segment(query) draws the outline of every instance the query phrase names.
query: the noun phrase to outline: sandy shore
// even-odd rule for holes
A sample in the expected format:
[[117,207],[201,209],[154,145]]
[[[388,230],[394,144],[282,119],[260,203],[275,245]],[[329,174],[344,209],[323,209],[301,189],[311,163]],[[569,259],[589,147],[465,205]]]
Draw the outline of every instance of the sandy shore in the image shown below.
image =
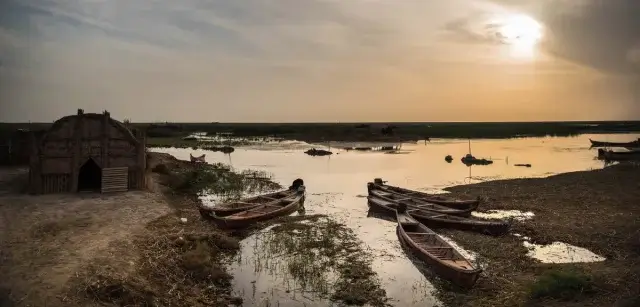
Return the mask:
[[[536,215],[530,220],[514,223],[512,232],[528,236],[535,243],[546,244],[558,241],[585,248],[608,259],[602,262],[573,264],[543,264],[527,256],[521,239],[511,235],[495,238],[455,231],[445,231],[460,245],[479,254],[480,259],[487,267],[476,287],[468,293],[450,293],[441,295],[450,305],[479,306],[518,306],[522,305],[547,306],[638,306],[640,293],[640,196],[640,167],[636,165],[616,165],[600,170],[568,173],[539,179],[502,180],[454,187],[446,189],[459,196],[483,196],[486,200],[478,210],[510,210],[531,211]],[[580,294],[559,299],[553,296],[534,298],[536,282],[551,271],[566,271],[579,272],[586,285]]]

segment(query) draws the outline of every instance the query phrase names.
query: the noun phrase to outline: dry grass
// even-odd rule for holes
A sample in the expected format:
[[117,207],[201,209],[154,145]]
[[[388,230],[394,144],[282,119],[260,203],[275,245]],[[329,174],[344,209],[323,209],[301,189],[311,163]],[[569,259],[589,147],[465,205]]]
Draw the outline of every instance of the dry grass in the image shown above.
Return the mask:
[[188,224],[182,224],[177,216],[171,214],[162,217],[150,223],[143,232],[137,235],[133,242],[139,254],[132,269],[124,272],[121,265],[98,259],[88,267],[86,271],[76,279],[74,289],[76,297],[84,297],[89,300],[125,306],[227,306],[231,302],[238,302],[238,298],[230,296],[230,281],[232,277],[227,273],[221,261],[239,249],[238,241],[214,230],[209,224],[198,219],[195,214],[188,217]]
[[[442,293],[443,300],[452,305],[479,306],[588,306],[615,306],[640,295],[640,255],[638,248],[640,233],[640,167],[632,165],[617,165],[603,170],[569,173],[542,179],[505,180],[450,188],[453,193],[462,196],[482,196],[488,200],[480,206],[480,210],[501,209],[512,209],[535,212],[535,217],[530,221],[514,223],[512,232],[530,236],[534,242],[547,243],[558,241],[586,248],[607,258],[606,262],[573,264],[542,264],[526,255],[527,251],[518,238],[511,236],[492,238],[470,233],[451,231],[444,231],[460,245],[478,253],[487,268],[476,286],[468,293]],[[592,295],[577,296],[570,302],[561,301],[552,297],[535,298],[530,291],[543,275],[548,271],[562,271],[569,267],[576,268],[593,283]]]

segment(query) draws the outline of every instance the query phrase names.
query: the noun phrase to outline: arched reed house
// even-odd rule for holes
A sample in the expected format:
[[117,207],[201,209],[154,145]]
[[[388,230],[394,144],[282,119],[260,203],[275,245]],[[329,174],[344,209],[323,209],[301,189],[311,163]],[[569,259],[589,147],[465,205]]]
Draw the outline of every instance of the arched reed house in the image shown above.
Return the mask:
[[67,116],[58,120],[40,137],[31,136],[30,175],[29,182],[30,192],[37,194],[60,193],[88,191],[103,192],[118,192],[146,188],[145,176],[146,158],[145,137],[143,131],[132,131],[122,123],[111,118],[107,111],[101,114],[91,113],[85,114],[80,108],[76,115]]

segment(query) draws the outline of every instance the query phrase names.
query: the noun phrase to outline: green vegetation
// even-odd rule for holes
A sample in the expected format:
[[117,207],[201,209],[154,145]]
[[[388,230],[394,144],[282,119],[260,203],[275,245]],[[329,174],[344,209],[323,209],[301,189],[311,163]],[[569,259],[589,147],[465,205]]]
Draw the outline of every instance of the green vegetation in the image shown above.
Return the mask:
[[557,269],[544,272],[531,286],[529,291],[532,298],[536,299],[549,298],[565,300],[572,300],[580,296],[590,294],[594,292],[592,279],[587,275],[574,269],[567,269],[561,270]]
[[281,219],[279,224],[271,229],[256,234],[254,251],[258,259],[255,265],[257,270],[273,270],[273,268],[281,268],[285,270],[284,275],[295,280],[295,284],[302,287],[301,292],[313,292],[316,296],[345,304],[354,305],[386,306],[386,293],[379,283],[374,272],[371,267],[372,256],[366,251],[351,229],[326,217],[311,216],[307,217],[294,217]]
[[246,170],[239,173],[231,172],[227,166],[223,164],[201,164],[197,167],[192,169],[178,169],[174,173],[173,179],[171,184],[177,192],[196,195],[205,194],[217,195],[222,199],[236,199],[248,194],[264,193],[281,188],[281,186],[271,180],[271,175],[265,172],[259,171]]

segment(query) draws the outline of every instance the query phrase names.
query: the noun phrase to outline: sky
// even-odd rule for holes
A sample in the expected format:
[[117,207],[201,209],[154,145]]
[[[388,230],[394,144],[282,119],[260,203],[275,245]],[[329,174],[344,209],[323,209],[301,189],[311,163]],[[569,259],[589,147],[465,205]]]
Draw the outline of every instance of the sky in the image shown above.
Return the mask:
[[112,117],[140,122],[164,121],[185,122],[364,122],[619,120],[640,120],[640,1],[632,0],[196,0],[0,0],[0,122],[49,122],[83,109],[87,112],[111,111]]

